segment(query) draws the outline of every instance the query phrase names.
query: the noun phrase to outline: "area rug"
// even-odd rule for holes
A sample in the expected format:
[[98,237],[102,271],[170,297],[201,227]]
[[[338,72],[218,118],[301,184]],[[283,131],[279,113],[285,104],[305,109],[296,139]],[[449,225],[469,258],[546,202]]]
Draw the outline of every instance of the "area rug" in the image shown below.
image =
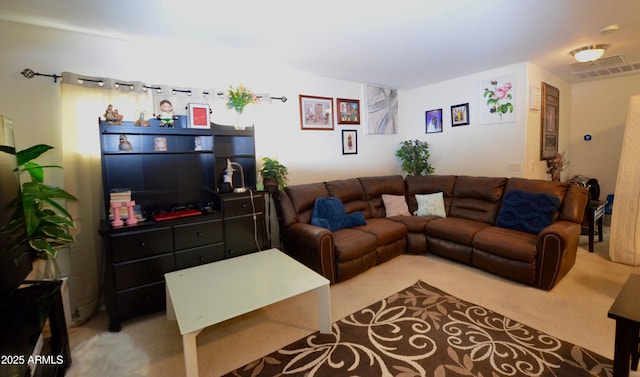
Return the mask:
[[81,343],[72,350],[72,362],[71,367],[64,377],[142,377],[147,376],[147,370],[149,365],[150,357],[137,346],[130,336],[124,333],[114,333],[107,332],[98,334],[87,340]]
[[334,323],[331,334],[315,333],[230,373],[225,376],[305,376],[309,377],[380,376],[412,377],[419,376],[448,377],[466,376],[485,377],[512,376],[551,376],[555,377],[612,376],[612,364],[611,360],[578,346],[561,340],[474,304],[462,300],[420,281],[408,288]]

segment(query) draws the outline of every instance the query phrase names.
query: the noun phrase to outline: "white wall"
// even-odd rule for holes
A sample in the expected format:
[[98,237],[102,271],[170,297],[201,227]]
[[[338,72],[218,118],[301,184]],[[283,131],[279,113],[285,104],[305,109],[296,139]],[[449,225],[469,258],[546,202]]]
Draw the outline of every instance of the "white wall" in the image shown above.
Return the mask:
[[[640,74],[632,74],[613,78],[591,81],[572,85],[572,113],[571,138],[573,155],[571,163],[571,169],[574,174],[581,174],[598,179],[601,190],[601,200],[605,199],[607,194],[615,192],[615,188],[623,136],[629,103],[631,96],[640,94]],[[584,134],[592,135],[592,141],[584,141]]]

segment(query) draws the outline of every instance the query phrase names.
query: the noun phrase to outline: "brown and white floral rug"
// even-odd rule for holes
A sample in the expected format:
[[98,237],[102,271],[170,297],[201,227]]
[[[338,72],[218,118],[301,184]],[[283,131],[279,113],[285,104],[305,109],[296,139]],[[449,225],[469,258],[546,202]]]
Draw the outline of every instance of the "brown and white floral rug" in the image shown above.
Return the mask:
[[408,288],[334,323],[332,334],[315,333],[226,375],[230,376],[305,376],[309,377],[380,376],[412,377],[417,376],[449,377],[454,376],[496,377],[507,376],[551,376],[555,377],[612,376],[612,361],[576,345],[568,343],[479,306],[459,299],[423,282],[419,281]]

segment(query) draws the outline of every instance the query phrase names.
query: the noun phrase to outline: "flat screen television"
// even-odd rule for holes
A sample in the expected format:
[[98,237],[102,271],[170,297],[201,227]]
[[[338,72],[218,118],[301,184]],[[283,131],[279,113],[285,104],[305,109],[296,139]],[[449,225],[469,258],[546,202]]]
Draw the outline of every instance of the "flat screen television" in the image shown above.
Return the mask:
[[[13,209],[6,206],[15,198],[19,191],[19,180],[16,170],[17,166],[17,162],[15,154],[15,144],[13,132],[12,123],[9,118],[0,115],[0,145],[3,151],[0,151],[0,228],[8,223],[10,218],[13,213]],[[25,280],[32,268],[33,260],[26,255],[17,262],[19,254],[6,251],[8,241],[7,236],[0,234],[0,305],[2,305],[15,289]],[[5,152],[4,149],[14,149],[14,154]]]

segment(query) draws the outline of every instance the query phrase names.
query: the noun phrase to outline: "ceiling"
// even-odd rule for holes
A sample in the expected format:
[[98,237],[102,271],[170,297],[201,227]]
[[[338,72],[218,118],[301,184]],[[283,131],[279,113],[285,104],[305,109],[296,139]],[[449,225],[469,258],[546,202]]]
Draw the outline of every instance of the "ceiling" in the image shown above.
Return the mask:
[[[611,44],[602,63],[631,66],[627,73],[640,73],[640,0],[398,0],[392,2],[388,0],[270,0],[215,1],[209,0],[61,0],[53,1],[31,0],[0,0],[0,19],[128,39],[173,39],[172,43],[202,41],[211,45],[211,49],[228,48],[245,51],[260,51],[278,62],[313,74],[345,80],[407,89],[504,66],[529,61],[569,82],[580,82],[600,77],[604,70],[589,64],[576,65],[569,52],[577,47],[599,43]],[[618,32],[602,34],[599,29],[612,23],[618,26]]]

